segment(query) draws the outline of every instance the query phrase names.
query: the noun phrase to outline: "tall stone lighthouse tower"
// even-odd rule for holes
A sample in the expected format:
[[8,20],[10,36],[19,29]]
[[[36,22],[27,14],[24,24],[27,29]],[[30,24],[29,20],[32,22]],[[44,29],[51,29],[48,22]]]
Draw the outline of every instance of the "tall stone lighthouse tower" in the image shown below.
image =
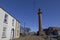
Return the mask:
[[42,23],[42,11],[39,7],[38,12],[38,18],[39,30],[39,35],[43,34]]

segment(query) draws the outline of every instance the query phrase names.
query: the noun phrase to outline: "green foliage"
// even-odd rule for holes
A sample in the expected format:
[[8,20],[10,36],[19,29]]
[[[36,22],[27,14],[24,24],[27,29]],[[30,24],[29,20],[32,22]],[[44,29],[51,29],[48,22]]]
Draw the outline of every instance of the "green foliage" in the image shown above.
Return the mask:
[[60,40],[60,37],[58,37],[58,40]]

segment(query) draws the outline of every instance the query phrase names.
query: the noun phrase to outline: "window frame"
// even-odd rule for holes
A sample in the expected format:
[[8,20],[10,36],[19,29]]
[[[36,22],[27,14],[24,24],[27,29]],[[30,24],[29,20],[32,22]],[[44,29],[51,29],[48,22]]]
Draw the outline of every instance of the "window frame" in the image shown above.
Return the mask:
[[12,19],[12,26],[14,26],[14,19]]
[[4,23],[8,24],[8,16],[9,15],[5,14],[4,19]]
[[6,29],[8,28],[4,27],[3,26],[2,38],[6,38]]

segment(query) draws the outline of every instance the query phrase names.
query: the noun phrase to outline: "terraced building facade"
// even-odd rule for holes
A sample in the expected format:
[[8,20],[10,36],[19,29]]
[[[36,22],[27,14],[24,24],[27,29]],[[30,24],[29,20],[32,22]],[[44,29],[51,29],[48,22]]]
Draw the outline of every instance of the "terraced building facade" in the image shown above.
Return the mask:
[[15,18],[11,15],[5,10],[2,8],[0,8],[0,40],[12,40],[13,39],[21,37],[20,36],[20,22]]

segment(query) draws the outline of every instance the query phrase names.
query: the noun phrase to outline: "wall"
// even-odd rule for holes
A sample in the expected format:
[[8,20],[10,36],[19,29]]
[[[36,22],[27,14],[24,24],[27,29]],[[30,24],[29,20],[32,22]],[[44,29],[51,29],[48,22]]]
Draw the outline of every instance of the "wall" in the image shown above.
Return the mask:
[[[0,40],[7,40],[11,39],[12,34],[11,36],[11,30],[14,29],[14,34],[14,38],[18,38],[20,36],[15,36],[16,34],[20,34],[15,32],[17,32],[18,29],[20,33],[20,26],[19,27],[20,23],[14,18],[1,8],[0,9]],[[3,27],[6,27],[6,38],[2,38]],[[8,24],[5,24],[4,21],[5,14],[9,15],[8,16]],[[14,26],[12,26],[12,19],[14,19]],[[16,23],[16,21],[17,21],[17,22]]]
[[4,11],[0,8],[0,40],[2,39],[2,35],[3,25],[4,13],[6,12],[2,12]]
[[17,20],[16,22],[15,31],[15,38],[19,38],[20,36],[20,24]]

